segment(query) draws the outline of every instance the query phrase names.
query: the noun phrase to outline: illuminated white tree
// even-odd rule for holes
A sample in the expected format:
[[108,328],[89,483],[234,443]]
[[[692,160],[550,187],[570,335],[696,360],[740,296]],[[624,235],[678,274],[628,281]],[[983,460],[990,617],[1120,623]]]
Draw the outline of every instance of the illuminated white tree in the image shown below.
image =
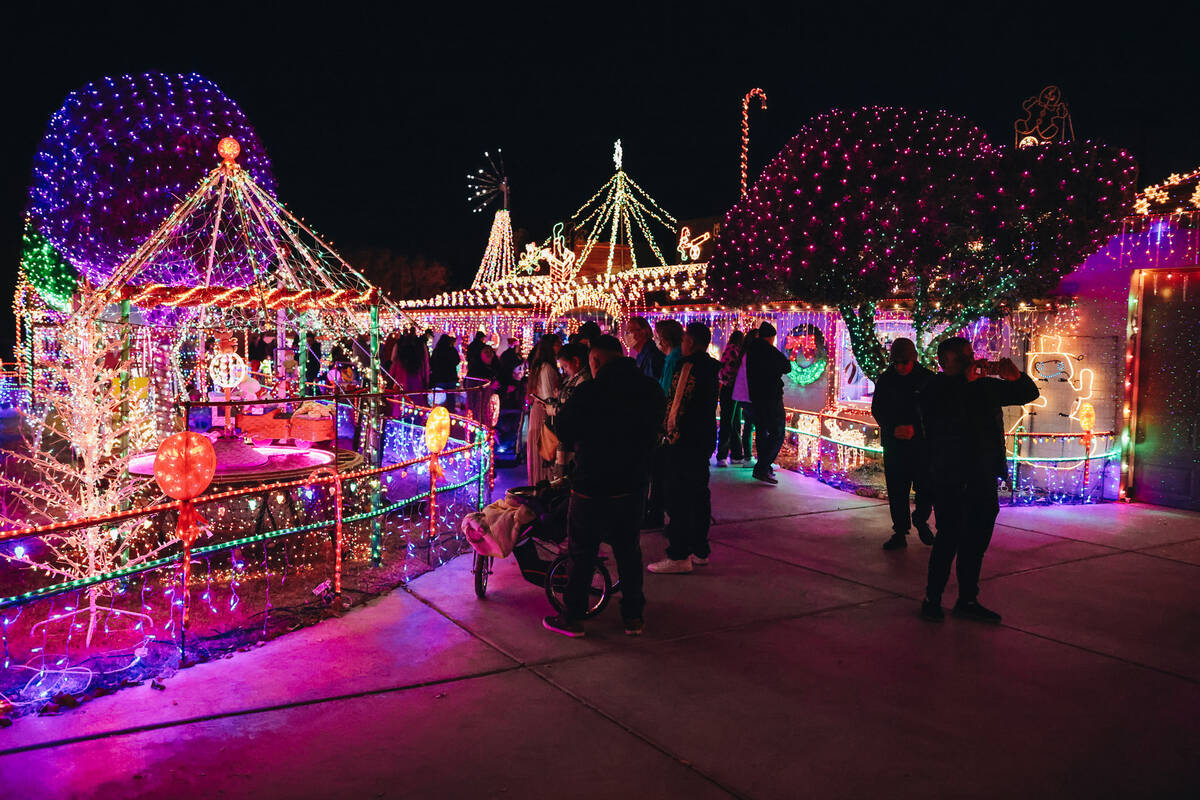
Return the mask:
[[[24,452],[0,451],[9,466],[0,476],[0,490],[8,499],[0,511],[0,520],[10,529],[70,520],[96,519],[127,507],[147,489],[151,479],[129,476],[130,439],[140,425],[122,394],[119,341],[104,336],[95,322],[76,318],[61,328],[64,357],[49,366],[50,385],[60,387],[44,395],[41,407],[23,413]],[[174,543],[154,545],[146,534],[147,522],[135,521],[104,523],[40,536],[45,548],[17,546],[0,552],[0,557],[27,566],[64,581],[88,578],[123,568],[138,566]],[[70,614],[88,616],[87,642],[90,646],[99,614],[113,614],[153,620],[140,613],[111,607],[112,586],[106,582],[87,586],[87,603]]]

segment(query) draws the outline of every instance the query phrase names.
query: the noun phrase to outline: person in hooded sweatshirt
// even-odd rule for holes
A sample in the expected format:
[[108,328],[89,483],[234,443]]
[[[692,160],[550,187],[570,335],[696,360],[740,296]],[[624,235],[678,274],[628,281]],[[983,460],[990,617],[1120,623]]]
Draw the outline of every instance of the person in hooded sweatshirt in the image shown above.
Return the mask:
[[561,445],[574,451],[575,459],[568,513],[568,552],[572,561],[564,593],[565,611],[543,619],[545,629],[570,637],[581,637],[600,543],[611,545],[621,584],[621,612],[627,636],[643,633],[643,570],[639,531],[649,480],[650,457],[660,437],[665,401],[659,384],[644,374],[633,359],[623,356],[620,341],[604,334],[592,341],[588,356],[593,378],[579,386],[557,413],[555,428]]
[[666,476],[668,483],[667,499],[669,522],[665,530],[669,543],[664,560],[649,564],[648,570],[657,573],[688,573],[697,565],[703,566],[709,564],[710,548],[708,536],[711,519],[711,504],[709,460],[716,446],[717,428],[716,417],[720,364],[707,353],[712,334],[704,323],[692,322],[686,327],[681,344],[681,357],[667,402],[666,437],[669,444]]

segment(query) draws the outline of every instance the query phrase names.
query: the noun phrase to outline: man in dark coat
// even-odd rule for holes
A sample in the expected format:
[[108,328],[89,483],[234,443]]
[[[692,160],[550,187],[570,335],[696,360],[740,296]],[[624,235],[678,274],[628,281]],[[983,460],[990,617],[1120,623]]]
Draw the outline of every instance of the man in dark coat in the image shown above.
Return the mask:
[[[646,375],[660,382],[664,371],[665,357],[653,340],[653,329],[645,318],[640,316],[633,316],[627,322],[625,328],[625,340],[630,352],[640,370]],[[652,456],[651,479],[642,529],[655,529],[663,527],[665,519],[665,471],[666,453],[664,449],[658,447]]]
[[611,546],[621,582],[621,611],[627,635],[640,635],[643,629],[643,572],[639,530],[649,479],[650,457],[659,437],[666,404],[660,386],[640,370],[633,359],[623,356],[620,341],[605,334],[592,341],[588,356],[594,378],[580,385],[556,415],[555,430],[563,447],[576,453],[568,515],[568,551],[572,561],[564,596],[566,608],[562,614],[545,617],[544,628],[573,638],[585,635],[583,625],[599,546],[603,540]]
[[684,573],[692,571],[694,565],[707,565],[710,553],[708,535],[711,519],[711,504],[709,460],[715,448],[717,431],[716,413],[720,364],[707,353],[712,334],[704,323],[694,322],[686,326],[681,345],[682,357],[675,375],[667,402],[666,435],[670,445],[667,451],[667,510],[669,518],[666,533],[669,543],[664,560],[650,564],[648,570],[657,573]]
[[782,448],[785,430],[785,415],[782,378],[790,372],[791,363],[787,356],[774,346],[776,331],[773,325],[765,321],[760,324],[757,337],[745,347],[746,380],[757,433],[758,459],[753,471],[753,477],[766,483],[777,484],[772,464]]
[[1040,393],[1031,378],[1006,358],[998,362],[976,362],[970,341],[955,336],[940,343],[937,357],[943,371],[932,377],[920,394],[919,405],[928,451],[928,465],[938,529],[929,562],[927,590],[920,614],[929,621],[942,621],[941,598],[955,560],[959,592],[954,614],[975,620],[998,623],[1002,617],[978,602],[979,580],[983,558],[991,538],[999,507],[996,481],[1005,475],[1007,465],[1002,407],[1027,404],[1037,399]]
[[[880,429],[884,458],[885,479],[894,534],[883,544],[883,549],[889,550],[906,547],[910,523],[914,525],[922,542],[931,546],[934,537],[928,523],[932,508],[932,500],[919,476],[924,460],[924,442],[921,436],[917,403],[919,392],[933,375],[932,371],[917,363],[915,345],[909,338],[897,338],[891,346],[891,365],[877,378],[871,410]],[[915,491],[915,511],[910,516],[909,490]]]
[[522,365],[523,361],[518,348],[518,339],[509,337],[507,341],[507,348],[498,356],[496,372],[499,379],[501,403],[502,408],[519,408],[524,399],[523,394],[517,390],[519,386],[519,379],[515,377],[516,369]]
[[485,334],[481,331],[477,331],[472,340],[465,348],[464,355],[468,370],[474,367],[478,370],[478,364],[481,358],[481,352],[487,343]]

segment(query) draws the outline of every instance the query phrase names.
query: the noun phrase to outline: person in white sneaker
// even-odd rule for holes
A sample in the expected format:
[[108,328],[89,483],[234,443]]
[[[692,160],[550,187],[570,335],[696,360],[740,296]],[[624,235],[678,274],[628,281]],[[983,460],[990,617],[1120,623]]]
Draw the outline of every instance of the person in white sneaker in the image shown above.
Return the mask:
[[719,363],[706,352],[712,335],[706,325],[695,321],[687,326],[682,341],[682,357],[667,403],[666,435],[669,443],[667,473],[668,524],[665,531],[669,542],[666,559],[649,565],[648,570],[657,573],[684,573],[692,571],[693,563],[706,564],[710,553],[708,535],[711,518],[711,495],[709,487],[709,459],[716,445],[716,417]]

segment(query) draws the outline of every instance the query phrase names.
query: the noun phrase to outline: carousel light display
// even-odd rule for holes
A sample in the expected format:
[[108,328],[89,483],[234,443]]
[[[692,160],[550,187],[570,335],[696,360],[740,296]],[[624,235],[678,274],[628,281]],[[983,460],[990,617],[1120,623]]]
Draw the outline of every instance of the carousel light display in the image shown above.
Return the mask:
[[264,309],[287,302],[293,307],[339,306],[351,297],[377,296],[369,280],[348,264],[308,226],[265,189],[236,160],[244,150],[233,140],[222,142],[222,160],[127,259],[117,266],[94,294],[89,312],[96,315],[106,304],[118,299],[135,299],[141,304],[213,307],[249,306]]
[[[274,180],[265,151],[242,110],[212,82],[196,74],[178,75],[148,73],[105,78],[71,93],[51,118],[35,160],[29,196],[28,214],[37,230],[93,284],[103,283],[173,209],[179,198],[188,192],[208,173],[218,141],[233,136],[240,143],[242,165],[265,194],[273,194]],[[148,278],[174,284],[195,277],[193,261],[181,254],[159,261]]]

